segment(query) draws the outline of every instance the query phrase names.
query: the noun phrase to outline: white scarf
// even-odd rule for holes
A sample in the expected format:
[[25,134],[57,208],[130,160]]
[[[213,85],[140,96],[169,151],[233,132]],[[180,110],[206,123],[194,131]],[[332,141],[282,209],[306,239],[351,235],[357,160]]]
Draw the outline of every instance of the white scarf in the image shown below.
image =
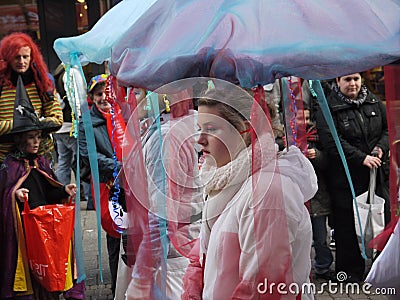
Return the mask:
[[202,252],[207,249],[212,228],[218,218],[225,209],[229,203],[241,187],[243,183],[251,174],[251,146],[244,149],[238,154],[237,158],[225,165],[219,168],[214,166],[210,166],[204,163],[201,170],[200,175],[201,180],[205,183],[205,192],[207,196],[203,209],[202,240]]
[[[202,166],[200,173],[200,178],[205,186],[205,193],[207,196],[203,209],[202,220],[203,218],[201,245],[203,253],[207,249],[211,230],[218,218],[229,205],[235,204],[231,201],[247,179],[252,175],[252,144],[250,146],[242,150],[234,160],[219,168],[209,165],[205,162]],[[267,143],[275,143],[271,134],[266,134],[255,143],[254,159],[254,165],[257,169],[261,165],[265,166],[275,159],[277,150],[276,143],[272,147],[266,147]],[[262,149],[262,151],[257,150]]]
[[208,196],[210,193],[219,192],[224,188],[238,183],[242,183],[250,174],[251,166],[251,146],[246,148],[239,152],[238,156],[236,158],[225,165],[219,168],[209,165],[205,162],[202,166],[200,173],[200,177],[202,181],[205,185],[205,192]]

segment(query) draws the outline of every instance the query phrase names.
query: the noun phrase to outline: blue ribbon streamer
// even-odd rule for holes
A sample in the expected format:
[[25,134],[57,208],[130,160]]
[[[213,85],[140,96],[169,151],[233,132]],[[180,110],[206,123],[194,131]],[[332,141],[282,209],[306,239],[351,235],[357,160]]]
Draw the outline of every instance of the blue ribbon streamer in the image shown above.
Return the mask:
[[[166,261],[168,253],[169,246],[169,242],[167,234],[166,207],[166,173],[163,162],[162,165],[162,169],[158,171],[162,177],[162,183],[161,190],[164,196],[163,199],[158,199],[164,205],[160,205],[160,211],[156,212],[161,216],[158,220],[159,224],[159,231],[162,249],[163,250],[161,260],[161,271],[163,279],[161,283],[160,293],[165,297],[160,299],[165,299],[166,295]],[[158,137],[159,139],[159,146],[158,157],[155,159],[162,161],[162,138],[159,106],[158,95],[157,93],[149,93],[148,98],[152,109],[151,111],[155,119]]]
[[[79,158],[80,156],[79,151],[79,147],[78,130],[77,123],[75,123],[73,136],[77,139],[77,147],[76,152],[77,158],[76,179],[77,191],[75,199],[75,211],[74,234],[74,246],[78,277],[77,284],[86,279],[86,275],[84,265],[84,256],[82,240],[81,212],[80,209],[80,169],[79,167],[80,163]],[[77,115],[77,110],[76,105],[75,96],[68,98],[70,105],[74,110],[75,118]],[[67,86],[70,91],[74,93],[74,89],[70,89],[71,85],[70,76],[67,76]],[[66,69],[66,74],[70,74],[70,70],[71,66],[67,64]]]
[[[80,101],[82,118],[85,134],[87,144],[87,148],[91,171],[91,173],[94,189],[94,195],[96,206],[97,231],[98,239],[98,250],[99,258],[98,256],[100,277],[100,282],[103,283],[102,264],[101,236],[102,233],[101,228],[101,217],[100,194],[99,176],[98,165],[98,161],[96,145],[95,143],[93,127],[88,106],[87,100],[84,96]],[[78,66],[82,76],[82,78],[85,78],[82,67],[78,58],[78,52],[72,52],[71,55],[71,61],[72,65]],[[77,169],[80,168],[78,164]]]
[[318,102],[325,119],[328,125],[337,148],[345,170],[346,176],[348,180],[354,204],[355,204],[357,218],[358,220],[361,238],[362,247],[361,251],[362,256],[365,260],[367,259],[364,239],[364,235],[362,229],[360,217],[357,203],[354,189],[352,181],[347,163],[343,150],[342,146],[339,139],[327,101],[320,82],[318,79],[314,81],[315,85],[310,84],[311,93],[315,92],[317,96]]
[[[151,106],[156,117],[155,121],[156,121],[157,132],[159,139],[159,155],[158,159],[162,160],[162,137],[161,128],[160,115],[158,99],[158,94],[152,92],[150,95]],[[163,206],[161,206],[162,210],[157,212],[162,216],[159,220],[160,228],[160,237],[161,235],[164,257],[166,260],[168,249],[167,226],[166,219],[166,197],[164,197]],[[162,191],[166,196],[166,180],[164,164],[162,164],[162,170],[160,170],[163,177],[162,180]]]

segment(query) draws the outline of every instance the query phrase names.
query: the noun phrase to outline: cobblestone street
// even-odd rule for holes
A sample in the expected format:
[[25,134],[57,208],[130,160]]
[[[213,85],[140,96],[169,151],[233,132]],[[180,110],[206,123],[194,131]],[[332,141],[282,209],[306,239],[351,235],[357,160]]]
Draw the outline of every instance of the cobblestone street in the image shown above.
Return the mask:
[[108,262],[105,233],[102,229],[102,258],[103,278],[103,282],[100,281],[99,263],[99,259],[97,243],[97,233],[96,212],[86,210],[87,202],[81,202],[81,209],[82,227],[85,268],[87,278],[85,279],[86,291],[85,295],[87,300],[104,300],[113,299],[111,289],[111,280]]
[[[96,216],[95,211],[86,211],[86,202],[81,202],[81,209],[82,219],[83,241],[85,264],[85,268],[87,277],[86,282],[86,300],[107,300],[112,299],[110,275],[108,264],[106,244],[105,234],[102,229],[102,253],[103,275],[103,283],[100,282],[99,265],[99,260],[97,246],[97,239]],[[329,282],[319,279],[314,279],[315,289],[315,299],[320,300],[335,299],[339,300],[344,299],[353,299],[355,300],[370,299],[374,300],[387,299],[387,297],[382,295],[377,295],[375,289],[369,289],[368,286],[364,286],[365,292],[362,291],[363,287],[359,287],[358,292],[356,287],[352,286],[347,286],[347,293],[346,286],[332,283],[329,287]]]

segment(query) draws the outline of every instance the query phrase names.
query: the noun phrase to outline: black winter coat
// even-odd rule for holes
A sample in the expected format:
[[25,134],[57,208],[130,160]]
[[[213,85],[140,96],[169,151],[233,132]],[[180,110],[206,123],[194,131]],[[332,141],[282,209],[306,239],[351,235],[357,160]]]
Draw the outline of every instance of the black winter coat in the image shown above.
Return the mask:
[[[96,105],[93,105],[90,112],[93,128],[97,154],[97,158],[99,171],[99,176],[100,182],[106,183],[113,178],[114,164],[113,153],[113,149],[108,133],[107,128],[106,121],[101,113],[97,108]],[[89,176],[90,172],[89,155],[84,131],[83,122],[81,121],[79,125],[79,142],[81,162],[82,176],[82,180],[89,181],[83,177]],[[118,161],[118,171],[120,167],[120,163]]]
[[[368,190],[370,169],[362,164],[366,156],[371,154],[374,147],[378,146],[382,149],[384,153],[383,157],[386,157],[389,150],[388,131],[385,106],[375,95],[369,92],[365,101],[360,107],[347,103],[338,97],[337,93],[333,90],[327,98],[328,103],[348,165],[356,196]],[[330,131],[320,109],[317,113],[317,127],[321,143],[329,160],[328,179],[330,192],[334,193],[344,189],[349,189],[349,184],[336,146]],[[343,199],[343,203],[336,203],[336,205],[348,207],[352,205],[351,199]],[[377,188],[380,183],[377,181]]]
[[313,217],[328,215],[331,213],[331,203],[330,196],[328,191],[327,180],[328,160],[325,153],[319,149],[321,149],[319,142],[315,143],[308,142],[308,149],[315,149],[316,153],[316,157],[310,160],[314,168],[318,181],[318,190],[314,197],[310,200],[310,215]]

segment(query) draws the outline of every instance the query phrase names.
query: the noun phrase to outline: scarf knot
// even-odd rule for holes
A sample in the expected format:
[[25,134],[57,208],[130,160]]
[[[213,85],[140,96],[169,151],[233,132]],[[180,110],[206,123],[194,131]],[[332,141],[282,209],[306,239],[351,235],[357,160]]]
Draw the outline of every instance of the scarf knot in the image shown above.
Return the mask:
[[201,179],[205,185],[205,193],[209,194],[212,192],[216,192],[220,191],[226,187],[237,184],[244,181],[245,179],[249,177],[251,170],[251,146],[242,150],[235,159],[223,166],[219,168],[204,163],[201,169],[200,176]]

